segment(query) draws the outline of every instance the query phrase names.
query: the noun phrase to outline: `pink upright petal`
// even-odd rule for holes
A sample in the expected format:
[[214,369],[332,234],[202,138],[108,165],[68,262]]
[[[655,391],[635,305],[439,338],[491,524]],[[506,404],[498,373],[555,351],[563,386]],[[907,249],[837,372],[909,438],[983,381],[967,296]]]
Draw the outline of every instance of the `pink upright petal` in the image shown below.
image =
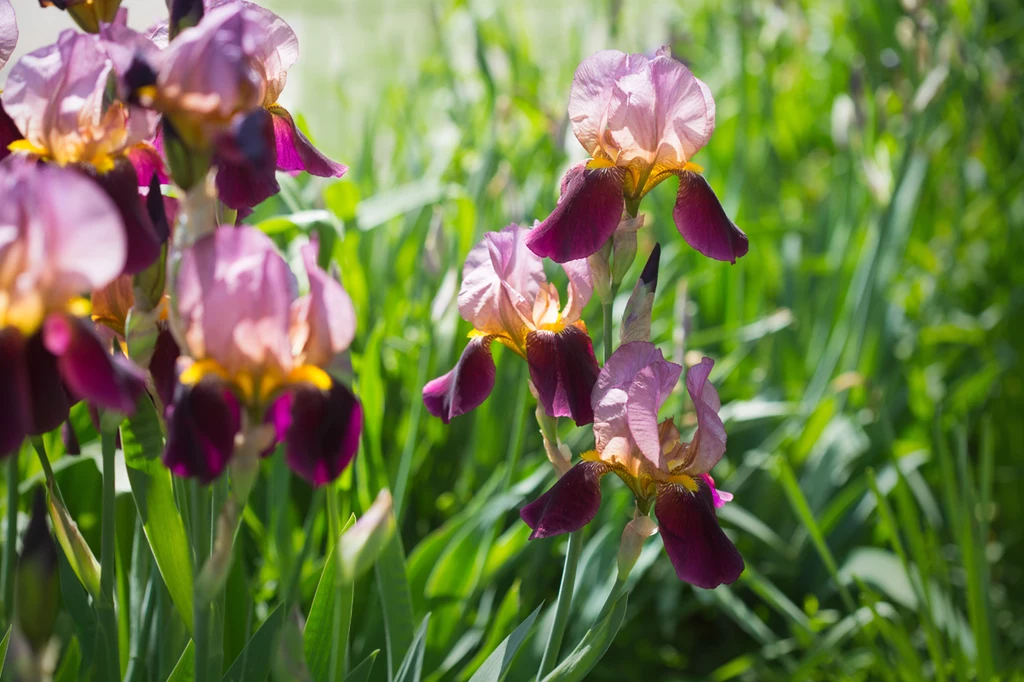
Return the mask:
[[658,411],[678,381],[683,368],[679,365],[662,360],[644,367],[634,378],[627,391],[627,419],[632,436],[640,451],[650,463],[660,470],[667,470],[665,455],[662,450],[658,424]]
[[317,243],[313,242],[300,249],[310,285],[309,294],[296,300],[292,306],[292,348],[304,357],[304,363],[325,367],[340,353],[348,348],[354,337],[356,326],[355,310],[350,297],[340,283],[317,265]]
[[687,449],[687,461],[684,472],[691,475],[707,473],[720,461],[726,450],[726,434],[724,425],[718,413],[721,407],[721,401],[715,388],[709,380],[709,376],[714,363],[710,358],[704,357],[701,362],[688,370],[686,380],[687,389],[695,408],[697,420],[697,429]]
[[707,144],[715,128],[716,105],[707,85],[693,75],[687,67],[673,58],[665,50],[649,62],[650,76],[656,96],[654,119],[659,141],[656,151],[655,165],[674,167],[682,166]]
[[563,189],[558,204],[549,216],[530,232],[526,240],[527,246],[537,256],[550,258],[559,263],[585,258],[597,252],[612,235],[620,220],[624,207],[622,170],[617,168],[587,168],[584,163],[569,169],[563,182]]
[[237,228],[221,227],[183,252],[176,281],[176,303],[181,323],[181,337],[193,357],[214,359],[233,375],[242,371],[269,370],[286,376],[293,362],[289,336],[290,308],[296,289],[294,276],[268,236],[257,229],[243,226]]
[[746,254],[748,250],[748,240],[746,234],[729,219],[716,196],[704,177],[697,173],[687,171],[680,174],[680,182],[675,206],[673,212],[673,218],[679,232],[690,246],[704,255],[717,260],[735,263],[738,258]]
[[520,511],[521,518],[533,531],[529,539],[539,539],[576,531],[588,524],[596,515],[600,507],[601,497],[600,480],[609,470],[606,465],[596,462],[583,461],[575,465],[558,480],[549,490],[536,500],[523,507]]
[[19,34],[15,13],[9,1],[10,0],[0,0],[0,69],[4,66],[9,59],[15,48],[18,40]]
[[319,151],[298,128],[288,111],[279,106],[273,106],[268,109],[272,115],[277,152],[277,169],[285,171],[296,172],[305,171],[318,177],[342,177],[347,170],[346,166],[331,160]]
[[580,64],[574,75],[568,107],[569,118],[575,135],[581,144],[592,156],[596,156],[602,147],[602,139],[607,127],[607,113],[616,83],[619,78],[640,68],[647,63],[647,57],[639,54],[629,55],[616,50],[604,50],[591,55]]
[[533,318],[533,304],[542,285],[546,284],[542,260],[526,248],[525,238],[529,231],[513,223],[498,232],[489,232],[468,254],[463,271],[463,280],[458,297],[458,307],[461,315],[479,331],[490,334],[507,335],[516,338],[522,334],[522,328]]
[[659,486],[655,507],[666,552],[671,560],[679,579],[705,589],[714,589],[720,585],[733,583],[744,570],[744,561],[736,548],[718,525],[711,492],[707,486],[700,485],[696,494],[680,486],[669,484]]
[[562,313],[563,321],[567,324],[572,324],[579,320],[583,310],[593,295],[593,284],[591,270],[587,259],[580,259],[567,262],[562,265],[569,279],[567,303]]
[[540,330],[531,332],[527,337],[527,357],[531,379],[537,391],[539,402],[550,417],[571,417],[578,426],[592,423],[594,415],[590,402],[591,393],[599,371],[591,340],[587,333],[571,325],[558,332]]
[[493,340],[492,335],[472,338],[454,368],[446,374],[427,383],[423,389],[423,400],[428,412],[437,417],[447,424],[452,418],[464,414],[480,405],[490,394],[493,389],[496,370],[489,346]]

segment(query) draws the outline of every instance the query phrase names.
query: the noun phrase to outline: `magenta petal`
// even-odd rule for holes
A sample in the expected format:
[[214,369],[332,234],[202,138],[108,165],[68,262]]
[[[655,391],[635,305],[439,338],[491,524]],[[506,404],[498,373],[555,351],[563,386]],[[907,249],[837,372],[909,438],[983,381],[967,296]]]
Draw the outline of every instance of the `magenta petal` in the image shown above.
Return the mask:
[[281,107],[276,106],[269,109],[272,115],[277,154],[277,169],[294,172],[305,171],[318,177],[342,177],[347,170],[345,165],[332,161],[315,148],[297,127],[289,113]]
[[746,254],[748,250],[748,240],[746,234],[729,219],[715,194],[703,176],[693,172],[682,172],[680,176],[680,182],[673,217],[679,232],[690,246],[704,255],[717,260],[735,263],[738,258]]
[[69,390],[78,397],[96,404],[100,407],[128,414],[133,413],[137,399],[144,389],[144,374],[123,357],[112,355],[104,346],[88,322],[69,315],[57,313],[49,315],[44,324],[42,336],[47,350],[56,356],[61,375]]
[[545,493],[535,501],[524,506],[520,511],[521,518],[533,531],[529,539],[545,538],[581,529],[595,517],[599,509],[601,498],[600,482],[602,476],[608,472],[607,465],[597,462],[584,461],[575,465],[567,472]]
[[158,333],[153,354],[149,363],[149,369],[157,395],[165,412],[169,407],[173,399],[177,380],[176,366],[180,350],[169,328],[161,327]]
[[260,108],[246,114],[237,116],[230,132],[222,136],[218,141],[215,163],[218,167],[216,182],[219,198],[227,206],[236,210],[251,208],[279,192],[280,188],[277,182],[275,173],[277,158],[272,117],[265,109]]
[[744,570],[744,561],[736,548],[719,526],[714,509],[712,493],[708,486],[699,484],[698,493],[693,493],[678,485],[667,484],[659,486],[655,508],[664,545],[679,579],[705,589],[712,589],[722,584],[732,584]]
[[589,335],[577,327],[571,325],[557,333],[546,331],[533,331],[527,337],[527,357],[531,378],[537,390],[539,402],[543,405],[547,414],[554,417],[572,417],[578,426],[592,423],[594,418],[591,402],[591,394],[599,372],[598,366]]
[[36,435],[51,431],[67,419],[70,407],[77,399],[70,396],[62,378],[57,358],[45,347],[43,333],[36,333],[26,344],[24,360],[29,384],[30,402],[31,408],[29,434]]
[[700,478],[706,483],[710,490],[712,496],[713,504],[716,509],[723,507],[726,503],[731,502],[734,498],[734,494],[724,491],[718,490],[713,479],[709,473],[700,474]]
[[25,370],[25,339],[18,330],[12,327],[0,328],[0,458],[15,453],[23,440],[31,424],[29,383]]
[[223,472],[233,453],[235,438],[241,424],[241,413],[239,405],[233,394],[216,380],[204,380],[193,386],[179,385],[168,418],[168,435],[163,462],[176,475],[184,477],[195,477],[206,483],[212,482]]
[[155,262],[161,252],[161,241],[152,223],[143,199],[138,191],[139,181],[135,168],[127,159],[121,158],[116,163],[114,169],[105,173],[98,173],[92,166],[86,165],[76,166],[85,174],[92,178],[113,201],[123,221],[127,246],[127,253],[123,273],[128,274],[135,274],[145,269]]
[[556,208],[547,218],[532,230],[526,239],[526,244],[536,255],[549,258],[560,263],[587,257],[597,252],[612,235],[620,220],[624,207],[622,170],[617,168],[588,169],[584,163],[570,168],[562,182],[562,193]]
[[299,389],[293,393],[290,408],[291,418],[285,433],[286,459],[291,469],[315,486],[323,485],[337,478],[351,462],[358,449],[362,425],[362,408],[355,396],[342,384],[335,382],[327,392],[312,387]]
[[480,405],[490,394],[493,389],[496,370],[490,348],[494,336],[484,336],[471,339],[456,365],[450,372],[427,383],[423,390],[423,400],[428,411],[433,415],[440,418],[447,424],[452,418],[464,414]]
[[11,153],[7,147],[13,142],[24,138],[21,133],[0,102],[0,162]]
[[157,178],[160,183],[168,183],[169,179],[159,152],[155,146],[145,143],[141,143],[129,148],[126,152],[127,157],[135,169],[139,187],[149,187],[153,178]]

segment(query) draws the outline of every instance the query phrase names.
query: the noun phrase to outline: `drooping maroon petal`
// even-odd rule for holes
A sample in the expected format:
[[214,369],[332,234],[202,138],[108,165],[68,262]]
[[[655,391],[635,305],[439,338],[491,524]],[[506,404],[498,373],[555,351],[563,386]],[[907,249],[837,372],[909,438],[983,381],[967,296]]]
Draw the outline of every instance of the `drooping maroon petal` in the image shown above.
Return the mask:
[[586,168],[586,164],[580,164],[570,169],[563,180],[561,197],[554,211],[527,235],[526,244],[536,255],[549,258],[559,263],[587,257],[597,252],[612,235],[618,225],[624,207],[622,170],[617,168]]
[[171,406],[177,381],[176,365],[180,350],[169,328],[161,327],[158,333],[153,353],[149,365],[149,369],[157,395],[165,411]]
[[159,176],[153,175],[150,180],[146,200],[146,209],[158,239],[162,245],[169,240],[171,233],[171,217],[168,210],[168,204],[176,208],[176,199],[162,196]]
[[76,456],[81,454],[81,449],[79,441],[73,425],[70,420],[64,422],[61,426],[61,434],[66,454]]
[[222,473],[230,459],[234,449],[235,437],[241,425],[241,410],[233,394],[216,379],[208,379],[191,386],[179,384],[176,391],[174,401],[168,414],[168,437],[163,458],[164,463],[174,474],[184,477],[195,477],[206,483],[210,483]]
[[237,116],[229,132],[218,138],[215,163],[218,167],[216,182],[219,198],[227,206],[236,210],[251,208],[277,193],[280,189],[275,176],[277,153],[274,139],[275,129],[272,116],[266,110],[259,108],[246,114]]
[[113,169],[105,173],[98,172],[91,165],[83,164],[75,167],[95,181],[114,202],[124,223],[127,246],[127,254],[124,270],[125,274],[136,274],[151,265],[159,257],[161,249],[161,241],[152,223],[143,200],[138,190],[139,180],[135,168],[127,158],[119,158]]
[[575,465],[567,472],[545,493],[535,501],[523,507],[520,511],[521,518],[533,531],[529,539],[545,538],[581,529],[595,517],[599,509],[601,498],[600,482],[603,475],[608,472],[608,466],[599,462],[584,461]]
[[12,327],[0,328],[0,458],[16,453],[31,425],[30,400],[28,378],[25,372],[25,339],[18,330]]
[[71,392],[76,396],[105,408],[128,414],[133,414],[137,399],[144,389],[144,374],[125,358],[111,354],[104,346],[89,323],[81,319],[63,313],[53,313],[45,320],[42,332],[43,342],[47,350],[56,357],[61,376]]
[[684,581],[706,589],[712,589],[722,584],[732,584],[744,570],[744,561],[736,548],[719,526],[715,512],[711,489],[701,481],[698,485],[698,493],[693,493],[680,486],[672,484],[659,485],[655,509],[664,545],[679,578]]
[[703,176],[698,173],[687,171],[680,174],[680,182],[673,217],[679,232],[690,246],[704,255],[717,260],[734,262],[748,252],[748,240],[746,234],[729,219],[715,194]]
[[148,143],[140,143],[128,149],[125,154],[135,169],[139,187],[149,187],[155,177],[159,183],[169,183],[169,177],[164,166],[163,159],[155,146]]
[[268,110],[272,115],[277,154],[277,169],[294,172],[305,171],[320,177],[342,177],[347,170],[345,165],[332,161],[315,148],[298,128],[288,111],[279,106],[272,106]]
[[456,365],[450,372],[427,383],[423,390],[423,400],[428,411],[433,415],[440,418],[447,424],[452,418],[464,414],[478,406],[489,396],[493,388],[496,370],[490,348],[494,336],[484,336],[471,339]]
[[8,148],[12,142],[23,139],[23,136],[13,121],[0,104],[0,162],[11,153]]
[[527,357],[531,378],[537,390],[539,402],[543,405],[547,414],[554,417],[572,417],[578,426],[592,423],[594,418],[591,402],[591,394],[599,372],[598,366],[589,335],[573,324],[557,333],[546,331],[533,331],[527,337]]
[[[362,408],[355,396],[342,384],[335,381],[329,390],[321,391],[313,387],[302,388],[293,392],[290,403],[289,418],[284,434],[284,441],[286,445],[286,459],[291,469],[315,486],[323,485],[337,478],[351,462],[358,449],[362,425]],[[275,428],[280,429],[284,424],[275,419]]]
[[45,347],[43,333],[36,333],[27,342],[25,350],[25,365],[28,381],[31,408],[29,434],[36,435],[51,431],[67,419],[70,407],[77,399],[70,396],[61,376],[58,359]]

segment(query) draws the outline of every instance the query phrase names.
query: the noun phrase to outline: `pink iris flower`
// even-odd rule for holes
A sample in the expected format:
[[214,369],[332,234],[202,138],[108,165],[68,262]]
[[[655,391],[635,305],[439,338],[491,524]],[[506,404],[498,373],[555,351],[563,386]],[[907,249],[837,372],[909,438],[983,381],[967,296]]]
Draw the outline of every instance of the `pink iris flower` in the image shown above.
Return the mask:
[[[0,69],[6,64],[15,48],[19,37],[19,32],[14,11],[8,0],[0,0]],[[21,134],[14,123],[6,113],[0,100],[0,160],[4,159],[9,153],[7,149],[9,144],[21,138]]]
[[686,387],[695,408],[697,427],[690,442],[683,442],[672,418],[658,424],[658,411],[682,375],[682,366],[665,360],[660,350],[649,342],[639,341],[621,345],[602,369],[592,393],[596,450],[583,453],[582,460],[560,478],[550,490],[521,510],[521,517],[533,530],[531,540],[579,530],[596,516],[601,500],[600,481],[606,473],[615,473],[634,492],[640,512],[648,513],[653,504],[666,550],[680,579],[707,589],[734,582],[743,571],[744,561],[718,524],[715,510],[733,497],[717,490],[709,472],[720,460],[726,449],[726,433],[718,413],[721,403],[717,392],[708,379],[714,362],[707,357],[687,372]]
[[323,369],[351,344],[356,326],[352,302],[340,283],[316,265],[316,244],[301,249],[310,291],[299,297],[296,279],[268,236],[253,227],[219,228],[182,252],[173,288],[171,324],[180,345],[193,360],[181,373],[168,418],[168,437],[164,461],[174,473],[210,482],[219,476],[234,453],[237,434],[271,424],[276,441],[285,443],[287,460],[292,469],[316,486],[336,479],[356,454],[362,422],[361,406],[353,394]]
[[590,394],[598,373],[598,367],[591,340],[579,315],[592,295],[590,271],[586,261],[567,262],[563,266],[569,278],[568,301],[562,310],[557,289],[546,280],[542,260],[526,247],[528,229],[512,224],[498,232],[488,233],[470,252],[465,263],[458,303],[460,314],[474,326],[470,341],[453,370],[429,383],[423,388],[423,398],[428,411],[446,422],[479,406],[487,397],[494,387],[495,367],[490,349],[493,340],[503,344],[528,361],[533,388],[547,415],[571,417],[580,425],[593,422]]
[[652,60],[641,54],[626,54],[613,50],[600,51],[583,61],[575,72],[568,109],[573,132],[592,158],[570,169],[562,181],[560,201],[550,216],[531,234],[527,244],[537,254],[560,262],[587,257],[597,252],[614,233],[627,207],[633,216],[640,199],[662,181],[675,174],[680,181],[673,217],[678,230],[690,246],[712,259],[734,262],[748,251],[747,237],[728,217],[692,157],[709,141],[715,126],[715,103],[707,86],[663,47]]
[[19,132],[19,139],[8,144],[11,151],[60,166],[66,166],[92,178],[115,202],[126,230],[128,251],[124,269],[129,273],[139,272],[154,262],[160,253],[161,239],[147,213],[138,191],[140,180],[135,164],[144,169],[159,163],[156,150],[144,141],[154,134],[157,117],[149,112],[132,111],[117,98],[117,77],[127,69],[135,52],[157,49],[145,37],[125,27],[123,12],[117,24],[104,24],[99,35],[85,34],[72,30],[62,31],[56,43],[25,55],[12,68],[2,95],[3,107]]
[[181,138],[194,148],[216,147],[214,162],[218,167],[217,184],[219,198],[229,207],[242,210],[253,206],[279,191],[273,171],[306,172],[323,177],[341,177],[348,169],[320,153],[297,127],[289,112],[278,102],[287,81],[287,72],[299,57],[296,33],[277,14],[245,0],[206,0],[206,13],[196,26],[186,29],[167,45],[167,25],[156,27],[152,33],[155,41],[168,47],[153,63],[154,82],[142,88],[141,101],[167,114]]
[[93,323],[86,318],[89,304],[78,296],[106,285],[120,274],[128,251],[124,230],[115,205],[94,183],[72,171],[12,158],[0,166],[0,416],[0,457],[14,453],[25,436],[40,434],[59,426],[67,417],[70,406],[82,398],[100,407],[130,414],[144,386],[144,375],[124,358],[112,355],[97,335]]

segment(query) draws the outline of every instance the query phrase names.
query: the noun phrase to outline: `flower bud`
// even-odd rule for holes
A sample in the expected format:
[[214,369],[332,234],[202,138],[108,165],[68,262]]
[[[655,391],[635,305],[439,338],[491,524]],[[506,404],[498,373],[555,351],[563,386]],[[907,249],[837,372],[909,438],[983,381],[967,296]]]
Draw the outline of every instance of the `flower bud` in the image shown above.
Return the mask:
[[600,250],[588,258],[595,293],[602,304],[608,304],[612,302],[613,296],[610,263],[612,248],[612,239],[602,246]]
[[635,259],[637,248],[637,232],[644,223],[644,217],[641,215],[634,218],[628,218],[621,220],[612,238],[612,250],[613,254],[612,267],[612,280],[616,288],[621,283]]
[[660,257],[660,244],[656,244],[642,272],[626,305],[620,330],[621,344],[637,341],[650,341],[651,325],[653,303],[656,289]]
[[393,501],[390,492],[385,489],[380,492],[372,505],[354,525],[342,534],[337,550],[341,579],[346,584],[351,584],[373,566],[381,552],[390,540],[395,531],[396,523],[393,512]]
[[623,532],[617,557],[618,577],[620,581],[626,580],[641,553],[644,541],[658,531],[658,525],[647,515],[639,515],[628,523]]
[[57,566],[57,551],[46,522],[47,510],[42,488],[37,488],[30,522],[23,536],[23,546],[15,577],[15,617],[18,629],[37,657],[52,637],[58,613],[59,589]]
[[178,132],[167,116],[162,119],[163,144],[166,158],[171,176],[175,183],[184,190],[188,191],[201,184],[210,168],[211,154],[208,149],[201,149],[188,145]]

